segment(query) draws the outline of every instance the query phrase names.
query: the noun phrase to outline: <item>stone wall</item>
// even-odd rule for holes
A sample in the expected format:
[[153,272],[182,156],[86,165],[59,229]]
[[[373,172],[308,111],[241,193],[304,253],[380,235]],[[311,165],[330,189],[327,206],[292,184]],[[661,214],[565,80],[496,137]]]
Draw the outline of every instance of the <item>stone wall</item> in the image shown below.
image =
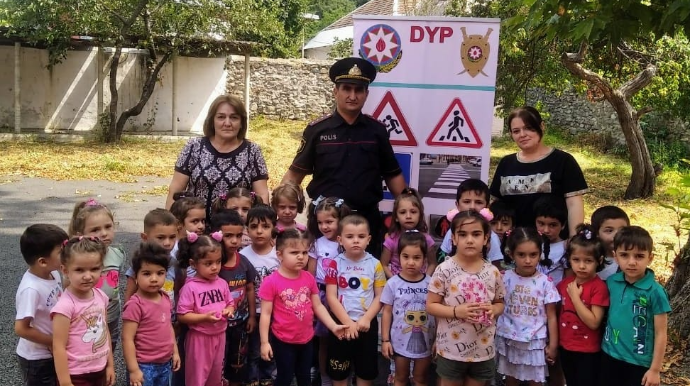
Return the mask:
[[587,132],[603,135],[610,136],[619,144],[626,143],[615,112],[607,101],[595,102],[590,102],[583,96],[571,91],[566,91],[559,96],[547,93],[540,89],[533,89],[528,91],[526,100],[529,105],[541,104],[541,110],[549,115],[547,123],[567,130],[572,134]]
[[[296,59],[268,59],[251,57],[250,62],[250,115],[261,115],[271,119],[289,119],[310,120],[329,112],[334,108],[332,95],[333,85],[328,76],[328,71],[333,61],[327,61]],[[227,78],[227,92],[242,98],[244,94],[244,57],[238,56],[229,57],[226,64]]]

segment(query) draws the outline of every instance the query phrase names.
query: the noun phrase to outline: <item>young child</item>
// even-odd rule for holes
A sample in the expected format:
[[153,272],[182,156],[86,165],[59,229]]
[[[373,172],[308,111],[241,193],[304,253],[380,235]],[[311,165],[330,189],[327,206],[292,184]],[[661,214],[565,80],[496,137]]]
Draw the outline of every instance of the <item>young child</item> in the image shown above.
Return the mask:
[[53,341],[52,350],[59,385],[114,385],[115,381],[114,365],[107,319],[108,296],[94,285],[100,280],[108,247],[104,242],[93,236],[79,236],[71,239],[64,244],[61,254],[62,273],[69,283],[57,303],[51,311],[53,327]]
[[122,315],[123,321],[122,336],[123,352],[129,375],[129,384],[134,385],[168,386],[171,380],[172,372],[180,369],[180,359],[175,342],[175,335],[171,321],[172,307],[171,299],[164,289],[169,263],[170,251],[156,242],[142,242],[132,258],[132,268],[137,289],[124,306]]
[[437,265],[435,252],[433,247],[434,241],[432,237],[427,234],[428,228],[425,220],[423,203],[417,191],[411,188],[405,188],[395,199],[393,207],[393,218],[387,235],[384,241],[382,253],[380,260],[387,278],[392,277],[400,273],[402,269],[398,251],[398,241],[402,233],[411,230],[421,231],[426,238],[428,255],[424,263],[420,269],[427,274],[432,274]]
[[195,271],[195,276],[189,277],[180,292],[177,308],[177,317],[180,322],[189,326],[185,341],[185,385],[190,386],[220,386],[222,382],[222,373],[225,348],[225,331],[228,325],[227,318],[234,314],[235,308],[227,283],[219,277],[222,257],[222,232],[214,232],[210,237],[191,233],[179,241],[178,260],[183,269],[190,264]]
[[339,340],[335,334],[328,334],[327,372],[334,386],[346,386],[354,364],[357,386],[371,386],[378,375],[378,326],[377,315],[381,308],[380,297],[386,281],[384,272],[380,262],[365,250],[371,239],[368,223],[365,218],[359,215],[349,215],[340,220],[338,241],[345,251],[336,257],[327,270],[326,283],[327,300],[331,311],[338,322],[349,327],[347,331],[347,340]]
[[617,272],[619,267],[615,260],[613,244],[614,238],[618,231],[623,228],[630,225],[630,221],[628,215],[621,208],[614,206],[604,206],[597,209],[592,213],[591,220],[592,231],[596,234],[601,241],[605,249],[605,268],[598,272],[598,276],[604,281],[609,277]]
[[234,315],[228,318],[228,327],[226,331],[224,378],[229,381],[230,385],[236,386],[243,383],[246,376],[245,372],[247,359],[249,335],[256,329],[256,300],[254,286],[257,274],[255,268],[247,258],[241,255],[238,251],[245,228],[245,223],[236,211],[226,209],[215,213],[212,217],[211,222],[214,230],[221,231],[223,236],[222,243],[224,260],[219,275],[227,284],[236,308]]
[[[312,244],[308,253],[310,258],[308,264],[308,271],[315,277],[321,302],[327,307],[325,278],[328,268],[333,260],[340,252],[337,240],[338,232],[338,224],[341,219],[350,214],[350,210],[343,200],[335,197],[327,197],[320,196],[312,202],[309,209],[308,226],[310,233],[315,236],[320,235]],[[318,363],[321,376],[321,386],[331,386],[332,383],[326,372],[327,342],[328,330],[323,323],[317,319],[315,329],[315,334],[318,338]]]
[[614,238],[614,248],[616,261],[622,271],[607,278],[607,284],[611,299],[616,299],[610,302],[604,339],[602,346],[602,384],[626,386],[655,386],[660,384],[660,372],[664,357],[667,340],[667,327],[668,314],[671,310],[668,297],[663,287],[655,280],[654,273],[648,266],[653,259],[653,240],[645,229],[635,226],[621,228]]
[[566,274],[565,241],[561,239],[561,233],[566,226],[567,216],[567,209],[560,201],[551,196],[543,196],[534,203],[534,212],[536,217],[535,224],[537,231],[549,241],[549,253],[542,256],[545,264],[539,264],[538,269],[552,279],[554,285],[557,285],[563,279]]
[[281,263],[279,268],[266,278],[261,287],[262,311],[260,323],[261,355],[265,361],[275,359],[277,370],[274,386],[289,386],[295,377],[298,386],[309,386],[311,381],[310,369],[312,364],[312,347],[311,340],[314,335],[313,323],[315,314],[340,340],[344,335],[346,326],[337,324],[320,301],[315,279],[305,268],[309,259],[308,254],[309,235],[295,228],[279,232],[276,239],[277,255]]
[[[177,221],[174,215],[165,209],[157,208],[148,212],[144,218],[144,231],[141,235],[141,241],[155,243],[167,251],[169,262],[165,280],[162,289],[168,296],[173,301],[172,306],[174,316],[174,296],[175,268],[176,260],[171,258],[172,251],[177,241]],[[137,288],[136,273],[132,266],[126,272],[127,281],[124,301],[127,302],[133,294],[137,292]]]
[[296,228],[302,231],[306,231],[306,227],[302,224],[296,222],[295,219],[298,214],[302,212],[305,206],[305,200],[302,188],[298,185],[291,182],[285,182],[273,190],[272,194],[271,205],[277,214],[276,230],[280,231],[292,228]]
[[506,289],[505,312],[498,320],[496,334],[496,348],[498,360],[498,372],[506,376],[506,386],[518,386],[520,381],[528,381],[531,386],[542,385],[548,375],[547,364],[553,364],[557,356],[558,346],[558,324],[556,310],[560,297],[550,277],[544,274],[537,268],[541,261],[542,248],[547,256],[548,242],[532,228],[517,227],[504,241],[507,259],[514,261],[515,269],[504,272],[503,281]]
[[125,252],[121,247],[113,245],[115,234],[113,214],[109,208],[93,199],[76,203],[71,219],[68,232],[69,236],[90,236],[99,238],[107,247],[107,252],[104,259],[100,278],[94,286],[103,291],[108,297],[107,322],[114,349],[120,337],[120,323],[121,309],[119,289],[119,279],[126,260]]
[[[255,192],[243,187],[236,187],[231,189],[226,193],[221,195],[213,202],[211,211],[212,215],[224,209],[236,210],[241,217],[244,224],[246,224],[248,211],[253,207],[264,203],[261,197],[256,194]],[[251,241],[245,227],[241,243],[241,248],[245,247],[251,243]]]
[[[448,221],[452,221],[454,216],[460,211],[474,210],[478,212],[487,207],[490,197],[489,189],[485,182],[478,179],[467,179],[458,186],[456,194],[456,209],[449,212],[447,216]],[[503,257],[500,247],[501,242],[497,234],[490,232],[490,242],[487,254],[487,259],[499,268]],[[442,262],[450,255],[454,255],[452,239],[452,233],[448,231],[445,235],[438,252],[438,261]]]
[[57,379],[53,362],[52,347],[53,342],[50,312],[63,293],[62,280],[58,270],[60,266],[60,253],[62,244],[68,237],[66,232],[57,226],[48,224],[35,224],[28,227],[20,238],[20,250],[25,261],[29,267],[24,273],[16,293],[16,313],[14,329],[19,339],[16,350],[23,380],[25,385],[57,385]]
[[[276,212],[270,207],[266,205],[258,205],[248,211],[247,220],[248,233],[252,240],[252,244],[241,250],[240,254],[246,257],[256,270],[255,289],[256,318],[260,318],[261,310],[261,301],[258,296],[263,280],[277,269],[280,265],[273,242],[274,231],[276,224]],[[262,360],[261,355],[261,343],[258,329],[255,328],[249,336],[248,350],[247,383],[252,386],[268,386],[273,384],[275,362]]]
[[488,381],[494,378],[495,365],[494,336],[496,329],[496,318],[503,313],[505,291],[499,270],[492,264],[485,260],[486,249],[490,238],[490,225],[487,219],[474,210],[460,212],[454,216],[451,226],[452,241],[456,248],[455,254],[438,266],[432,277],[428,287],[427,312],[436,317],[437,329],[435,348],[437,357],[437,373],[441,379],[440,386],[462,385],[469,386],[482,386]]
[[489,210],[493,213],[493,218],[490,222],[492,231],[496,234],[502,243],[506,232],[510,231],[514,228],[515,220],[515,210],[508,205],[505,201],[496,198],[489,206]]
[[435,327],[434,319],[426,313],[426,298],[430,279],[422,269],[428,255],[426,235],[416,230],[402,232],[399,238],[397,248],[400,252],[400,264],[402,268],[399,273],[386,283],[381,296],[383,311],[381,333],[382,343],[381,350],[384,357],[395,362],[394,386],[407,386],[410,376],[410,364],[414,359],[413,378],[414,386],[425,386],[427,382],[427,373],[431,364],[431,351]]
[[574,275],[563,279],[556,287],[562,300],[559,312],[559,355],[567,386],[593,386],[599,383],[600,356],[602,333],[601,325],[609,303],[609,294],[606,284],[596,274],[604,265],[603,245],[590,227],[581,223],[576,229],[576,234],[570,239],[566,252],[568,268],[572,269]]

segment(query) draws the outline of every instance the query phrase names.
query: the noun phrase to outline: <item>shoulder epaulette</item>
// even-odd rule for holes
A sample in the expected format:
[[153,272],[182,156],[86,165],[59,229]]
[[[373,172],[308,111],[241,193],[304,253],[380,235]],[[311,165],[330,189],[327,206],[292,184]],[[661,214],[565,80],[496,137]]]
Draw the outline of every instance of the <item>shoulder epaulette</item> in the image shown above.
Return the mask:
[[328,113],[312,121],[307,125],[312,126],[325,120],[331,117],[332,115],[332,113]]
[[369,114],[362,114],[366,117],[385,127],[386,125],[382,122],[373,116]]

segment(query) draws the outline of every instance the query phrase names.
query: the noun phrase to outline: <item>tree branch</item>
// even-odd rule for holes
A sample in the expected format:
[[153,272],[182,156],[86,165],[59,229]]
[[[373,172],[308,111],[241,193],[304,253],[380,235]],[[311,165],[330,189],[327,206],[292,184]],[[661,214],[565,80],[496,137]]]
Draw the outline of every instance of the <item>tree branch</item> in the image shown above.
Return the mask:
[[648,64],[646,68],[639,73],[632,79],[622,85],[619,89],[625,99],[629,101],[632,96],[639,91],[651,83],[657,71],[657,67],[652,64]]
[[584,42],[580,47],[579,53],[562,53],[561,61],[569,72],[579,78],[591,83],[601,90],[605,99],[609,99],[609,97],[613,95],[613,89],[609,82],[598,74],[590,70],[586,69],[581,65],[587,52],[587,47]]
[[146,6],[149,0],[140,0],[139,2],[130,16],[124,23],[121,29],[121,33],[123,36],[127,34],[132,26],[143,10]]
[[638,120],[643,116],[655,110],[651,106],[647,106],[640,109],[635,113],[636,115],[637,120]]
[[148,9],[144,10],[143,17],[146,34],[146,41],[148,46],[149,54],[149,59],[155,64],[158,60],[151,30],[150,14]]
[[101,5],[104,8],[120,21],[123,25],[127,23],[127,21],[123,16],[116,12],[105,4],[101,3]]

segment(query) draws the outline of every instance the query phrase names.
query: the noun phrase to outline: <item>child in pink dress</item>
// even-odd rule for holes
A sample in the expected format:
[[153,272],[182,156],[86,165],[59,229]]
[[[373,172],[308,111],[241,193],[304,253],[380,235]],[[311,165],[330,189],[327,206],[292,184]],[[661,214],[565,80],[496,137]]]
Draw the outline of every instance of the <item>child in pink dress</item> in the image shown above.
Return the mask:
[[222,239],[222,232],[215,232],[210,237],[190,232],[185,239],[180,240],[177,258],[183,268],[189,265],[196,271],[196,276],[188,278],[180,292],[177,308],[178,320],[190,327],[185,340],[185,386],[221,386],[227,322],[227,317],[235,313],[234,303],[226,282],[219,278],[222,250],[220,243]]
[[103,292],[94,286],[100,278],[107,246],[97,238],[80,236],[65,242],[61,255],[63,274],[69,279],[69,284],[51,312],[53,323],[53,354],[59,385],[88,386],[98,386],[113,385],[115,381],[114,365],[107,319],[108,296]]

